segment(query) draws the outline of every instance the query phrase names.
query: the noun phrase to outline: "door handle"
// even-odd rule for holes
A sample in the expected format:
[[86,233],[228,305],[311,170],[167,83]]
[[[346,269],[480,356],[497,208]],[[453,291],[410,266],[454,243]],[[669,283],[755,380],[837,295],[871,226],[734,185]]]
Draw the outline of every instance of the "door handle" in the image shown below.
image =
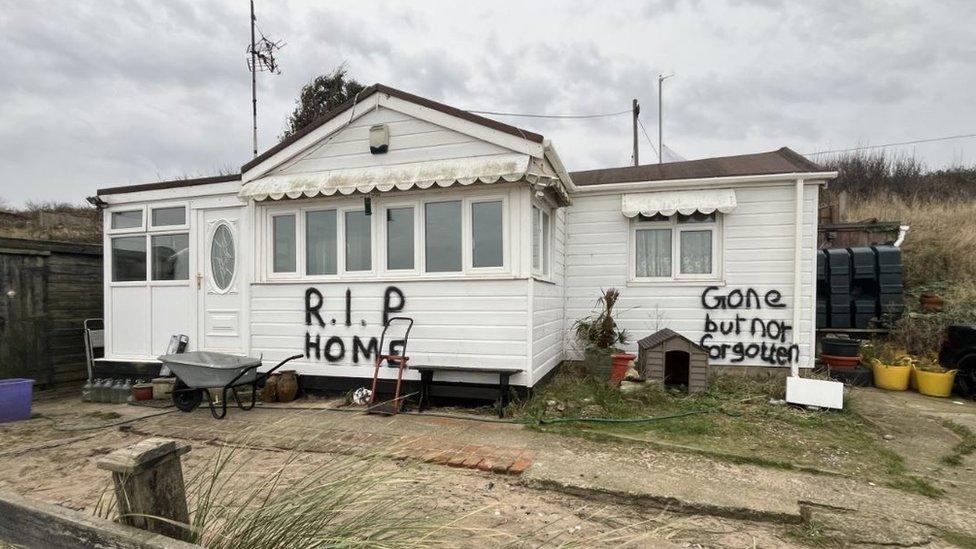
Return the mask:
[[202,288],[202,284],[203,276],[200,272],[196,274],[197,288],[198,290]]

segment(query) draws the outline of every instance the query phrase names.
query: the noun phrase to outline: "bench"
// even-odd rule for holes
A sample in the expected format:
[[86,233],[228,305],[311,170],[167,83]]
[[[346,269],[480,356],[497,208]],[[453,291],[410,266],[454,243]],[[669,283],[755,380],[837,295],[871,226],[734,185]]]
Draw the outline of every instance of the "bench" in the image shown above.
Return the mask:
[[418,410],[422,412],[429,407],[430,389],[435,383],[433,379],[435,372],[453,372],[495,374],[499,376],[497,405],[499,418],[503,417],[503,411],[509,400],[509,380],[512,375],[522,373],[524,369],[513,367],[476,367],[454,366],[422,365],[410,365],[408,369],[419,371],[421,378],[420,396]]

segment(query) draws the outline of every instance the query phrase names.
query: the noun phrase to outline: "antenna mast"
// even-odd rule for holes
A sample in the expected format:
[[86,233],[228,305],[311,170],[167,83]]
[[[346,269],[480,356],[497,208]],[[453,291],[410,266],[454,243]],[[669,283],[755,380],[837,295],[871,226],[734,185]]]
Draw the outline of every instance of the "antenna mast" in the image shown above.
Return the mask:
[[[249,56],[247,63],[248,69],[251,73],[252,109],[252,151],[254,156],[258,156],[257,133],[257,113],[256,76],[257,72],[264,71],[274,74],[280,74],[280,70],[274,57],[274,53],[286,44],[281,41],[272,42],[265,37],[257,28],[254,7],[254,0],[250,0],[250,45],[246,51]],[[260,40],[256,40],[256,29],[261,36]]]
[[658,118],[659,126],[659,139],[658,146],[659,150],[658,155],[659,164],[663,163],[663,106],[662,87],[663,81],[675,75],[673,73],[666,76],[659,74],[658,82],[659,102]]

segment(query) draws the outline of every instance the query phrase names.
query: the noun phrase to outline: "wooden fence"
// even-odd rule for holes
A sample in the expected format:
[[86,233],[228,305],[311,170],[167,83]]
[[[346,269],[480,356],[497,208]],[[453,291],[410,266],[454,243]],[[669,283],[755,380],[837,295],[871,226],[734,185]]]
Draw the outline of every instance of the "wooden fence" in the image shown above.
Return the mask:
[[23,377],[35,379],[38,385],[49,386],[81,380],[87,376],[83,338],[83,321],[88,318],[101,318],[103,309],[102,272],[102,245],[5,238],[0,237],[0,378]]

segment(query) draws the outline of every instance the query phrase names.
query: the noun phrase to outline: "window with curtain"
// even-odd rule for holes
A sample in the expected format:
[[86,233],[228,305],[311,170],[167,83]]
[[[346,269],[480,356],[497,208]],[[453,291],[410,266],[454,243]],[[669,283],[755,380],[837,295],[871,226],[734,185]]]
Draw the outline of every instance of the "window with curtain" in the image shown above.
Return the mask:
[[503,201],[476,202],[471,204],[472,214],[472,266],[476,268],[499,267],[503,266]]
[[636,276],[640,278],[665,277],[670,277],[672,273],[671,261],[672,253],[671,245],[672,235],[671,229],[645,229],[636,231]]
[[386,222],[387,256],[387,270],[414,270],[415,262],[414,237],[414,207],[395,207],[387,210]]
[[305,223],[306,275],[335,275],[337,271],[337,210],[325,210],[323,211],[308,211],[305,215]]
[[273,273],[292,273],[296,271],[296,219],[294,214],[278,215],[272,218]]
[[680,274],[712,274],[712,230],[682,230],[680,234]]
[[371,216],[367,216],[364,211],[346,211],[345,216],[345,271],[368,271],[372,269],[371,256],[372,243]]
[[457,272],[462,270],[462,221],[461,201],[425,203],[425,264],[426,272]]

